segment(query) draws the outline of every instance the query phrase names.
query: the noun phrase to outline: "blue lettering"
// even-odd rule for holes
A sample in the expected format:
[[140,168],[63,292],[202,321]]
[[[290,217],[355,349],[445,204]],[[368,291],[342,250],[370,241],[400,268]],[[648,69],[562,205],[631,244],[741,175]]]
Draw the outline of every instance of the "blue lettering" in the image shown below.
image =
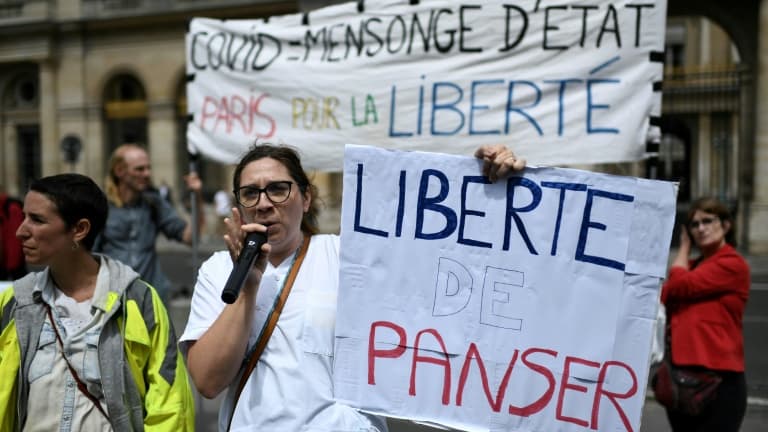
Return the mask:
[[396,108],[396,97],[397,87],[393,85],[391,91],[389,125],[389,137],[408,137],[413,136],[413,133],[407,132],[395,132],[394,127]]
[[[522,177],[510,177],[507,182],[507,199],[506,208],[505,229],[503,250],[509,250],[510,244],[510,234],[511,232],[510,219],[514,219],[517,228],[527,246],[530,253],[534,255],[538,255],[529,238],[524,226],[523,222],[517,214],[517,212],[529,212],[536,208],[541,200],[542,194],[540,187],[532,181]],[[517,186],[527,187],[532,195],[532,200],[529,205],[519,208],[514,208],[513,204],[514,200],[514,191]]]
[[480,81],[472,81],[470,104],[469,127],[469,135],[499,135],[501,131],[497,129],[484,131],[476,131],[474,128],[475,111],[486,110],[491,108],[487,105],[477,105],[475,99],[477,91],[477,87],[481,85],[498,84],[503,84],[504,80],[482,80]]
[[453,315],[466,308],[472,293],[473,279],[471,274],[467,268],[459,262],[444,257],[440,257],[438,263],[438,272],[435,290],[435,298],[432,313],[433,316],[448,316]]
[[566,90],[567,85],[570,83],[580,83],[584,80],[574,79],[564,79],[560,80],[545,80],[544,83],[552,83],[559,84],[558,103],[558,136],[563,136],[564,112],[564,97]]
[[[419,189],[417,208],[417,216],[415,238],[430,240],[445,238],[455,231],[457,224],[457,218],[455,212],[449,207],[437,203],[444,201],[448,194],[449,188],[449,184],[447,176],[443,172],[433,169],[426,169],[422,173]],[[442,214],[446,220],[446,225],[441,231],[434,233],[426,234],[423,232],[424,218],[424,211],[429,210]],[[428,198],[426,195],[428,191],[430,177],[434,177],[438,179],[440,183],[440,192],[434,197]]]
[[399,185],[398,204],[396,220],[396,237],[401,237],[403,221],[404,213],[405,202],[406,184],[406,171],[401,170],[399,178]]
[[577,260],[624,271],[625,267],[624,263],[606,258],[592,255],[587,255],[585,252],[588,234],[588,230],[591,228],[602,230],[606,230],[606,225],[601,223],[590,220],[594,197],[601,197],[619,201],[630,202],[635,201],[633,196],[594,189],[588,189],[587,195],[577,247],[575,259]]
[[362,190],[363,164],[358,164],[357,169],[357,175],[356,179],[357,181],[356,200],[354,222],[354,231],[384,237],[388,237],[388,232],[380,230],[365,227],[360,224]]
[[465,221],[467,215],[484,217],[486,212],[474,210],[470,210],[466,208],[466,203],[467,187],[469,183],[491,184],[490,180],[484,176],[465,176],[462,184],[461,195],[461,210],[459,222],[458,243],[467,245],[487,248],[491,248],[493,244],[471,239],[466,239],[464,236]]
[[[451,81],[439,81],[431,84],[431,94],[427,94],[430,90],[423,74],[421,81],[411,97],[406,97],[416,105],[405,112],[401,106],[398,113],[397,102],[398,86],[392,85],[390,94],[389,127],[389,137],[406,138],[427,134],[433,136],[452,136],[463,134],[468,136],[491,135],[509,135],[518,124],[532,127],[538,135],[555,134],[560,137],[569,134],[582,133],[574,119],[584,119],[583,127],[587,134],[620,134],[621,128],[597,125],[596,117],[604,112],[610,112],[613,107],[611,103],[602,103],[606,95],[613,95],[617,92],[610,91],[621,85],[621,80],[608,78],[592,79],[565,78],[544,80],[540,83],[528,80],[514,80],[494,79],[474,80],[466,89],[468,97],[464,100],[465,88]],[[370,123],[370,118],[377,122],[374,100],[366,100],[365,120],[358,119],[353,99],[352,114],[354,126]],[[546,95],[551,105],[557,104],[557,122],[549,122],[536,117],[536,108],[544,115],[552,110],[540,108]],[[506,85],[506,101],[493,104],[484,103],[483,96],[488,94],[488,100],[497,100],[494,89],[500,90]],[[592,73],[597,73],[620,60],[618,56],[592,69]],[[555,86],[556,91],[544,91],[544,85]],[[429,129],[423,132],[427,120]],[[503,130],[499,125],[504,122]],[[566,131],[567,126],[572,130]]]
[[[437,136],[443,136],[454,135],[464,127],[465,119],[464,113],[455,106],[463,100],[463,89],[459,86],[453,83],[445,82],[437,82],[433,84],[432,102],[431,131],[432,135]],[[436,127],[436,122],[437,112],[444,110],[453,112],[457,114],[459,119],[458,124],[452,131],[438,131]],[[438,96],[439,88],[443,87],[456,90],[457,96],[456,100],[452,102],[438,103]]]
[[566,190],[581,191],[587,191],[587,185],[583,184],[573,183],[551,182],[542,181],[541,186],[551,188],[560,189],[558,210],[557,212],[555,228],[551,249],[551,256],[555,256],[556,254],[563,209]]
[[[424,107],[424,86],[422,83],[419,87],[418,105],[417,126],[417,135],[421,136],[422,132],[423,113]],[[421,77],[422,81],[426,78],[423,74]]]
[[618,134],[619,130],[616,128],[597,128],[592,126],[592,118],[593,110],[602,109],[609,109],[611,105],[593,103],[593,84],[614,83],[618,83],[621,81],[614,79],[592,79],[587,81],[587,134],[602,133]]
[[[537,121],[529,114],[522,109],[527,108],[531,108],[537,106],[541,99],[542,95],[541,89],[532,82],[530,81],[510,81],[508,91],[507,104],[505,118],[505,134],[509,134],[510,126],[509,113],[516,112],[528,120],[536,129],[540,137],[543,133],[543,132]],[[530,104],[526,106],[515,106],[513,102],[515,97],[513,97],[515,84],[525,84],[533,88],[536,96],[534,101]]]

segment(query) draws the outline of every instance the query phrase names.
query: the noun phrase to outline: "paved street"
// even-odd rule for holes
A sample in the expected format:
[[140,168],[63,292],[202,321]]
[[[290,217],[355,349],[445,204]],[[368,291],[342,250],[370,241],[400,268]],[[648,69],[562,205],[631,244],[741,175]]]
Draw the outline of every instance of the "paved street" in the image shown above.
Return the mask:
[[[768,430],[768,344],[765,336],[768,332],[768,257],[749,257],[753,272],[753,285],[745,317],[744,331],[746,348],[746,361],[749,398],[750,402],[741,432],[763,432]],[[171,304],[171,315],[179,334],[183,331],[189,309],[189,298],[183,292],[190,293],[193,286],[196,271],[190,250],[176,246],[162,245],[161,260],[163,267],[173,282],[176,295]],[[642,424],[640,432],[670,432],[663,409],[649,396],[644,408]],[[207,400],[197,395],[197,430],[204,432],[215,431],[218,405],[218,400]],[[394,432],[430,432],[436,429],[401,421],[390,421],[390,430]],[[202,246],[197,260],[202,263],[221,244],[209,242]]]

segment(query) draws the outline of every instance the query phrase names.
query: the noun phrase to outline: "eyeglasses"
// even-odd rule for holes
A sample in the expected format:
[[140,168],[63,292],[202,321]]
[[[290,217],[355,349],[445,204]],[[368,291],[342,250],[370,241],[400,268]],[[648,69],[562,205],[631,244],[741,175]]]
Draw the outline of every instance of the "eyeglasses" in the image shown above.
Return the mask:
[[279,204],[288,200],[293,182],[289,181],[277,181],[268,184],[263,188],[259,188],[253,185],[243,186],[233,191],[238,204],[245,208],[249,208],[258,204],[263,191],[272,204]]
[[696,220],[689,222],[689,227],[692,229],[696,229],[700,227],[698,226],[709,226],[718,219],[714,217],[705,217],[700,220],[696,221]]

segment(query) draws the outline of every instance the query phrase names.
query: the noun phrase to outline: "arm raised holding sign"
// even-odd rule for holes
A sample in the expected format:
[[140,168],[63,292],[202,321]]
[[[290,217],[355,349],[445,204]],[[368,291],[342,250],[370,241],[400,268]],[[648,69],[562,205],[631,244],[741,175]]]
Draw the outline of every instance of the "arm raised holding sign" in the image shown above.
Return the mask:
[[[193,381],[203,395],[212,399],[224,389],[230,389],[221,407],[219,430],[246,427],[261,430],[300,430],[304,428],[323,430],[387,430],[383,419],[334,402],[332,382],[334,343],[339,266],[339,239],[338,235],[318,234],[316,198],[317,192],[303,168],[298,153],[288,146],[256,145],[241,159],[234,172],[232,185],[237,204],[228,220],[225,240],[229,250],[216,253],[201,266],[193,297],[188,324],[180,340]],[[219,298],[248,232],[266,232],[268,239],[234,303],[225,305]],[[503,145],[481,146],[474,155],[484,160],[483,173],[493,180],[525,167],[525,162]],[[252,372],[245,365],[255,364]]]

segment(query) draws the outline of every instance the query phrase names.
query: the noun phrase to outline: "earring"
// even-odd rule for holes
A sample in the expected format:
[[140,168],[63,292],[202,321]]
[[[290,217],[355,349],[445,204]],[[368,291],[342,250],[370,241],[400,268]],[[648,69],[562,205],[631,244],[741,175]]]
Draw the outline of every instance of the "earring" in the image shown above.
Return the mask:
[[79,244],[78,242],[73,240],[73,243],[71,247],[71,250],[74,251],[78,249],[79,249]]

